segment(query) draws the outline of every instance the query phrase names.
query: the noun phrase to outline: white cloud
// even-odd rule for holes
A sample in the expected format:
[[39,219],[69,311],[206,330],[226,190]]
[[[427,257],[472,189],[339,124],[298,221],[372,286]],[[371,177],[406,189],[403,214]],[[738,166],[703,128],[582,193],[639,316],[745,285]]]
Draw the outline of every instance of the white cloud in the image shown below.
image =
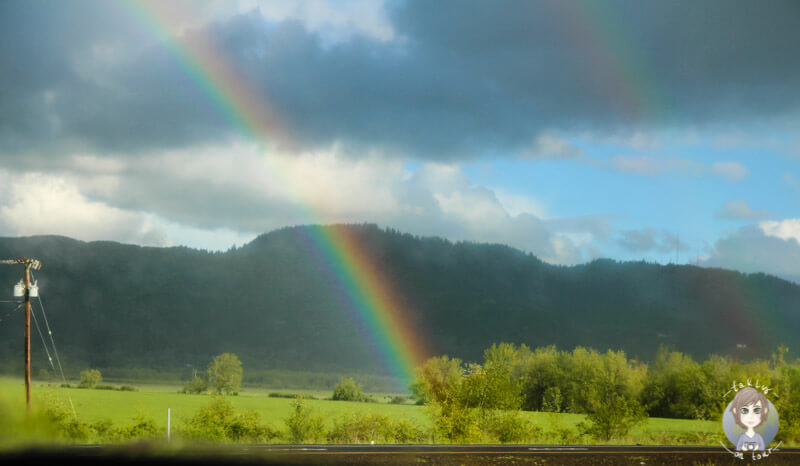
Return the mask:
[[724,162],[717,162],[712,165],[711,170],[712,174],[723,178],[729,182],[736,182],[741,181],[748,175],[749,171],[745,166],[737,162],[729,161]]
[[544,132],[536,137],[530,144],[519,152],[518,156],[524,158],[551,158],[556,159],[577,157],[582,155],[582,150],[567,139],[552,132]]
[[4,235],[22,236],[48,234],[59,234],[83,240],[113,240],[146,245],[161,246],[169,244],[165,232],[143,214],[124,210],[110,206],[104,203],[90,200],[80,193],[75,183],[67,178],[37,173],[29,173],[23,176],[11,178],[7,173],[5,177],[11,181],[6,199],[0,206],[0,223]]
[[[797,240],[796,220],[787,224],[789,229],[782,231],[777,228],[775,232],[765,233],[764,228],[754,225],[746,226],[725,236],[717,241],[710,256],[703,264],[709,266],[726,268],[751,273],[761,272],[777,276],[800,283],[800,244]],[[787,238],[777,237],[777,233]],[[778,222],[762,222],[766,223],[780,223]]]
[[[170,239],[170,244],[174,245],[177,244],[198,249],[204,249],[212,251],[223,251],[228,249],[235,245],[241,246],[253,240],[259,234],[238,231],[227,228],[219,228],[207,229],[190,227],[156,216],[148,216],[152,221],[163,229]],[[173,238],[179,238],[179,241],[174,240]]]
[[492,188],[492,190],[502,206],[510,215],[515,217],[525,213],[531,214],[542,219],[547,216],[547,210],[544,204],[539,201],[528,196],[511,193],[501,188]]
[[154,1],[145,2],[170,19],[165,25],[178,34],[189,28],[196,28],[216,20],[224,20],[231,16],[257,10],[266,18],[275,21],[295,20],[301,22],[307,29],[327,35],[334,40],[345,39],[354,33],[384,41],[392,40],[395,36],[393,28],[385,12],[384,2],[380,0],[345,0],[334,2],[319,0],[297,0],[289,2],[281,2],[269,0],[234,0],[218,1],[174,0],[170,2]]
[[133,157],[68,156],[49,166],[50,176],[29,173],[16,182],[0,183],[0,206],[0,235],[59,234],[86,240],[104,239],[147,245],[185,245],[202,249],[223,250],[272,229],[295,224],[372,222],[420,235],[437,235],[453,240],[502,243],[528,251],[549,262],[563,264],[581,263],[597,256],[596,241],[607,235],[606,227],[589,218],[543,220],[545,209],[534,198],[474,184],[458,164],[426,163],[411,169],[402,160],[373,152],[353,159],[339,146],[291,156],[262,151],[254,144],[240,143],[227,146],[174,150]]
[[[424,164],[408,182],[415,199],[430,199],[432,204],[418,203],[419,207],[426,206],[424,216],[400,215],[393,219],[393,225],[415,234],[431,234],[455,240],[502,243],[533,253],[547,262],[569,264],[583,262],[593,257],[589,255],[589,245],[576,245],[569,234],[551,227],[538,216],[529,211],[539,209],[534,200],[522,196],[504,193],[499,196],[492,189],[473,185],[463,172],[457,166],[440,164]],[[513,213],[504,205],[503,201],[513,206]]]
[[736,200],[727,201],[716,215],[719,218],[738,220],[746,220],[761,219],[771,217],[771,213],[765,210],[761,210],[755,211],[748,205],[746,201],[740,199]]
[[791,239],[795,240],[800,246],[800,219],[787,219],[782,221],[768,221],[760,222],[758,226],[765,235],[782,239],[787,241]]
[[485,229],[502,222],[508,215],[501,207],[492,193],[485,189],[459,190],[447,194],[439,193],[433,194],[444,214],[454,216],[473,224],[475,228]]

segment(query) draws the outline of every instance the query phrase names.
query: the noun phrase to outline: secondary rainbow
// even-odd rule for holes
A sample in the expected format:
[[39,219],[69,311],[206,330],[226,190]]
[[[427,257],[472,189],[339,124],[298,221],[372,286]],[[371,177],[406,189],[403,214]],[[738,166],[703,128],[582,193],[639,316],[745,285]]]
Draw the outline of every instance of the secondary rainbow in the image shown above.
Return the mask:
[[554,12],[562,19],[567,33],[573,37],[585,58],[584,62],[599,65],[592,70],[595,81],[603,85],[603,90],[626,116],[635,120],[660,116],[667,112],[668,107],[659,85],[659,79],[652,71],[648,57],[641,48],[639,42],[627,30],[613,4],[591,1],[565,1],[553,3]]
[[[419,333],[408,324],[404,309],[392,286],[380,269],[362,249],[348,229],[335,226],[308,226],[305,230],[310,243],[339,287],[339,291],[346,299],[352,318],[365,328],[372,339],[371,343],[380,353],[379,357],[392,374],[407,384],[413,380],[415,367],[423,362],[430,355]],[[238,131],[256,142],[265,150],[272,148],[291,149],[296,146],[289,132],[265,96],[260,93],[236,71],[214,45],[210,37],[196,33],[178,38],[170,32],[170,25],[175,24],[184,12],[175,10],[175,3],[130,0],[124,3],[131,14],[152,34],[167,46],[181,67]],[[299,201],[296,216],[300,223],[310,225],[326,223],[323,215],[309,202]],[[271,182],[280,182],[281,176],[273,176]],[[274,169],[280,174],[280,167],[274,163]]]

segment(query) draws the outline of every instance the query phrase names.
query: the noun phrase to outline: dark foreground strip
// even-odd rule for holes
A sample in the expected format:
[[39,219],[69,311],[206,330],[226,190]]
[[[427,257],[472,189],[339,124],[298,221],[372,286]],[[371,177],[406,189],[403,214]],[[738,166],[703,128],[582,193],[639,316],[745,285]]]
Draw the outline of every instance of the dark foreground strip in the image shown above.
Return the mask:
[[188,446],[181,448],[169,447],[162,444],[138,444],[123,446],[94,446],[90,445],[55,449],[30,449],[0,454],[0,465],[21,464],[77,464],[82,465],[105,464],[130,465],[134,464],[213,465],[291,464],[335,465],[342,464],[364,465],[369,464],[387,465],[394,464],[438,464],[479,465],[483,464],[566,465],[670,465],[679,464],[703,466],[714,465],[800,465],[800,448],[779,449],[761,460],[745,454],[743,459],[736,458],[722,447],[654,446],[604,446],[488,445],[244,445],[217,447]]

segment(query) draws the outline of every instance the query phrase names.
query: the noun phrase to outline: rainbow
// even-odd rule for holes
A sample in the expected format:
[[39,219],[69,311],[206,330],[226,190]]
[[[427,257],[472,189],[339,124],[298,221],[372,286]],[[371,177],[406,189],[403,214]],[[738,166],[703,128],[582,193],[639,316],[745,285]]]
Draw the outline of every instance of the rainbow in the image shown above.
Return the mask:
[[619,104],[629,118],[636,119],[663,115],[669,107],[659,87],[652,85],[659,82],[658,77],[653,75],[646,56],[633,38],[625,33],[626,27],[618,20],[621,16],[613,4],[593,1],[561,1],[551,5],[586,57],[585,62],[597,65],[592,71],[597,74],[598,80],[604,87],[603,91]]
[[[302,224],[313,225],[303,229],[316,256],[320,257],[347,302],[352,318],[365,328],[372,339],[371,346],[377,348],[382,364],[406,385],[413,381],[415,368],[430,355],[423,340],[410,325],[402,304],[389,281],[359,244],[350,229],[339,226],[315,226],[325,220],[321,211],[309,202],[298,201],[298,216]],[[170,32],[169,26],[177,21],[185,11],[176,11],[176,3],[139,0],[129,0],[123,3],[127,9],[147,31],[166,45],[179,65],[237,130],[263,148],[291,149],[297,146],[292,137],[267,99],[237,73],[208,37],[199,34],[185,35],[179,38]],[[280,172],[280,167],[276,164],[271,172]],[[296,193],[296,198],[301,201],[303,193]],[[278,182],[281,178],[276,175],[272,181]]]

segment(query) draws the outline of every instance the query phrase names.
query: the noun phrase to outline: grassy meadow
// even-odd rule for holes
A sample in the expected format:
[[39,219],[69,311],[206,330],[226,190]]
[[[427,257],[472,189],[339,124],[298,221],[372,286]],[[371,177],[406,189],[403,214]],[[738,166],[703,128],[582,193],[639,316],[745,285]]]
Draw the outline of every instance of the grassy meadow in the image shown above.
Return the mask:
[[[176,393],[181,387],[177,385],[136,385],[137,391],[124,391],[70,388],[63,388],[55,384],[33,382],[32,397],[34,409],[47,403],[59,403],[67,408],[71,400],[80,421],[89,424],[105,422],[118,426],[134,425],[136,419],[149,419],[161,431],[167,431],[167,409],[171,409],[171,426],[173,433],[185,425],[198,411],[213,399],[209,394],[192,395]],[[377,403],[366,403],[326,400],[332,396],[330,392],[309,390],[301,394],[319,399],[306,399],[305,404],[322,418],[325,430],[331,430],[342,418],[359,414],[377,414],[396,420],[405,419],[427,432],[431,431],[432,424],[425,407],[409,404],[389,404],[387,394],[371,393]],[[721,430],[717,422],[689,420],[650,418],[643,424],[634,428],[627,437],[610,442],[620,444],[717,444],[717,438]],[[286,419],[293,413],[292,398],[269,397],[269,393],[300,393],[298,390],[271,390],[246,387],[239,395],[226,397],[237,412],[256,412],[261,423],[277,431],[286,431]],[[24,384],[21,378],[0,378],[0,421],[6,428],[0,428],[0,446],[8,447],[35,441],[41,429],[29,428],[15,432],[12,426],[24,420]],[[578,424],[587,418],[580,414],[532,412],[522,412],[540,434],[529,443],[567,444],[598,443],[595,439],[579,436]],[[288,436],[281,435],[270,441],[277,443],[288,443]],[[428,433],[428,442],[437,441]]]

